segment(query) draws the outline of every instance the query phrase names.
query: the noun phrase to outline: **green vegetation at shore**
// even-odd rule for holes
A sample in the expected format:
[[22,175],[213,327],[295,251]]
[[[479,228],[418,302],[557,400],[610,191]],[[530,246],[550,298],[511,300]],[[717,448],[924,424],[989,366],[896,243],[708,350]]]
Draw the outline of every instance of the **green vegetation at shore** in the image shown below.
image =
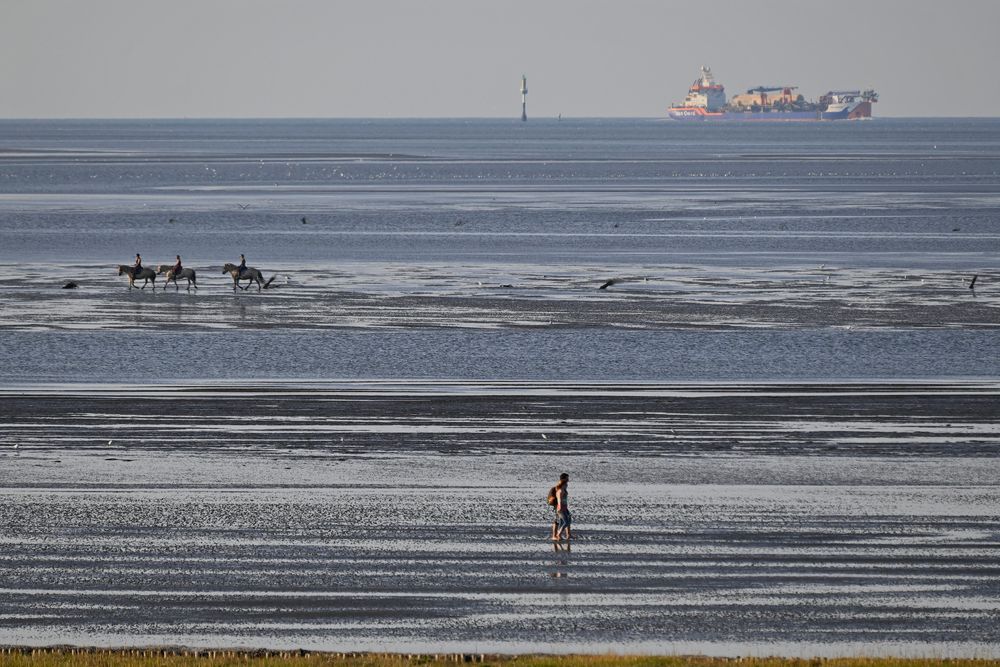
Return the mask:
[[418,654],[348,653],[167,649],[155,648],[141,649],[8,648],[0,649],[0,665],[18,667],[51,667],[68,665],[84,667],[215,667],[238,666],[281,667],[435,667],[448,667],[465,662],[508,667],[853,667],[1000,667],[1000,660],[924,658],[848,658],[812,659],[769,657],[751,658],[726,658],[695,656],[536,655],[517,656],[472,654]]

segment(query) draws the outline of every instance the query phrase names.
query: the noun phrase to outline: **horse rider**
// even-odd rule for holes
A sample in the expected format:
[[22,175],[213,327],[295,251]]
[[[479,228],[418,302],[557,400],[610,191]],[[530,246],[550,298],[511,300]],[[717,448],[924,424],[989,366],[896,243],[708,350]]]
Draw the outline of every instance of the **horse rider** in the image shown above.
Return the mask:
[[237,268],[237,279],[241,278],[243,273],[246,269],[246,261],[244,255],[240,253],[240,262]]
[[171,271],[175,278],[179,275],[182,270],[182,263],[180,255],[176,255],[176,263],[172,266]]
[[132,276],[133,280],[142,270],[142,262],[141,255],[137,252],[132,271]]

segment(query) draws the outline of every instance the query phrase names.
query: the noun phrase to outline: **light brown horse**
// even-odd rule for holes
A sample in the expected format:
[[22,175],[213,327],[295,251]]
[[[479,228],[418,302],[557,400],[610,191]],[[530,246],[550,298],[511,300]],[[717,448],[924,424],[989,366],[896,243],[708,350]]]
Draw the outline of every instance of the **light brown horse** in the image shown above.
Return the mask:
[[166,274],[166,279],[163,288],[165,290],[170,281],[175,282],[175,289],[179,291],[178,279],[187,279],[187,289],[189,292],[192,284],[196,290],[198,287],[196,281],[196,273],[194,269],[188,268],[182,268],[180,272],[175,275],[173,269],[173,265],[158,265],[156,269],[156,274]]
[[[261,271],[253,267],[246,267],[241,273],[236,265],[230,263],[226,263],[223,268],[222,273],[231,275],[233,282],[233,286],[234,292],[238,287],[244,290],[249,289],[255,281],[258,286],[258,291],[269,286],[276,276],[273,276],[265,282],[263,280],[263,275]],[[239,287],[240,280],[248,280],[248,285],[245,287]]]
[[118,275],[120,276],[124,274],[128,276],[129,289],[133,289],[135,280],[142,279],[145,281],[140,289],[144,289],[146,285],[152,282],[154,292],[155,289],[156,272],[149,268],[143,267],[137,274],[133,275],[133,266],[127,265],[118,265]]

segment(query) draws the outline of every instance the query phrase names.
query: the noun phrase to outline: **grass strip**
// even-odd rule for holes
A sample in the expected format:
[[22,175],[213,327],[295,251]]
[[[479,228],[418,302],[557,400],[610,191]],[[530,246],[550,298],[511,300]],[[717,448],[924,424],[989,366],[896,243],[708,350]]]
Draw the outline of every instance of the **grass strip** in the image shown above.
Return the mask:
[[1000,660],[976,659],[866,657],[840,658],[811,658],[753,657],[730,658],[697,656],[545,655],[445,654],[339,653],[334,652],[217,650],[166,648],[118,649],[54,647],[40,648],[0,647],[0,665],[15,667],[185,667],[189,666],[204,667],[250,666],[255,667],[430,667],[452,667],[457,663],[475,663],[500,667],[941,667],[1000,667]]

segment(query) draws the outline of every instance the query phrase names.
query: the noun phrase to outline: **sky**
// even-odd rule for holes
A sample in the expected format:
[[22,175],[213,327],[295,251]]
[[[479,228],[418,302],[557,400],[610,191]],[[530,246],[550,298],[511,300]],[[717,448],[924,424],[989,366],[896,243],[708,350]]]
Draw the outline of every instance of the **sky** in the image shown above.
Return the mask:
[[529,117],[662,117],[670,103],[680,101],[702,65],[708,65],[731,96],[757,85],[795,85],[810,100],[830,89],[876,88],[880,95],[876,116],[1000,116],[1000,89],[996,69],[1000,63],[1000,0],[603,0],[169,0],[0,0],[0,118],[366,117],[503,117],[520,115],[520,76],[527,75]]

